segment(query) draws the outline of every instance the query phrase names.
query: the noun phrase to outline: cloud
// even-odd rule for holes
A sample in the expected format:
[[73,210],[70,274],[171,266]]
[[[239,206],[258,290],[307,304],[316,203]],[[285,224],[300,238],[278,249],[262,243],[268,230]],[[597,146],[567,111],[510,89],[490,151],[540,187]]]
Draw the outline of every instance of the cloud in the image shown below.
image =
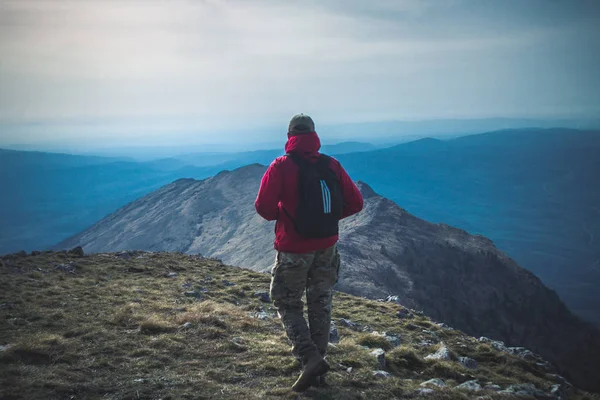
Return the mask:
[[[548,115],[600,107],[599,84],[594,72],[599,66],[598,2],[515,2],[390,0],[372,2],[331,0],[288,2],[269,0],[146,1],[86,0],[0,0],[0,120],[12,122],[53,119],[105,119],[124,117],[140,120],[137,130],[145,130],[144,119],[182,120],[188,129],[199,125],[209,129],[242,127],[251,124],[255,127],[271,125],[301,110],[309,111],[328,122],[405,118],[459,117],[498,115]],[[1,139],[8,140],[8,133],[0,131]]]

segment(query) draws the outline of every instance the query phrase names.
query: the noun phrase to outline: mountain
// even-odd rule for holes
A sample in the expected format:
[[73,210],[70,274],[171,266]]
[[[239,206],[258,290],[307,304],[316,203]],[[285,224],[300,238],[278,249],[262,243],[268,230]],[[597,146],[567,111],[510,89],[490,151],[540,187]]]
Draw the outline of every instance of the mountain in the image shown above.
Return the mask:
[[534,127],[544,129],[560,127],[584,130],[600,129],[600,119],[542,119],[520,118],[481,118],[479,119],[448,119],[401,121],[388,121],[352,123],[321,127],[319,131],[325,133],[326,137],[345,138],[349,140],[362,140],[367,137],[369,141],[376,143],[406,141],[405,137],[414,140],[425,137],[447,138],[503,130],[520,130]]
[[204,178],[216,173],[221,169],[181,167],[177,162],[157,162],[141,163],[111,158],[48,153],[0,150],[0,185],[2,192],[0,199],[0,254],[22,250],[30,250],[48,247],[56,243],[56,236],[68,237],[81,230],[122,206],[182,176]]
[[600,229],[600,132],[562,129],[526,129],[493,132],[448,140],[425,139],[373,152],[337,156],[353,178],[369,182],[375,190],[406,208],[410,212],[429,221],[442,222],[488,237],[521,265],[539,276],[546,285],[556,290],[569,307],[579,315],[600,326],[600,246],[598,242]]
[[[280,322],[266,296],[269,285],[269,275],[224,265],[216,260],[174,253],[125,252],[84,256],[78,251],[0,257],[0,318],[7,323],[0,324],[0,399],[37,400],[73,398],[90,399],[256,399],[297,398],[290,388],[300,371],[300,364],[293,359]],[[305,396],[314,399],[379,400],[425,396],[440,399],[494,398],[593,399],[599,398],[573,387],[544,361],[527,350],[510,348],[485,338],[476,339],[445,325],[436,323],[393,302],[377,302],[335,291],[328,360],[333,369],[328,374],[329,387],[313,388]]]
[[[445,322],[471,335],[482,335],[534,350],[556,365],[582,387],[598,388],[600,368],[600,333],[571,314],[555,293],[544,286],[539,279],[497,249],[490,240],[446,225],[429,223],[410,214],[391,201],[378,195],[366,184],[358,183],[365,198],[365,209],[360,214],[343,221],[340,248],[343,259],[338,289],[347,293],[373,298],[397,295],[403,305],[422,310],[434,319]],[[59,244],[58,248],[82,247],[91,253],[128,250],[170,251],[216,257],[229,264],[237,265],[257,271],[268,271],[274,257],[272,248],[273,224],[261,220],[254,211],[253,203],[265,166],[252,165],[232,172],[223,172],[214,177],[201,181],[190,179],[178,180],[122,208],[81,233]]]

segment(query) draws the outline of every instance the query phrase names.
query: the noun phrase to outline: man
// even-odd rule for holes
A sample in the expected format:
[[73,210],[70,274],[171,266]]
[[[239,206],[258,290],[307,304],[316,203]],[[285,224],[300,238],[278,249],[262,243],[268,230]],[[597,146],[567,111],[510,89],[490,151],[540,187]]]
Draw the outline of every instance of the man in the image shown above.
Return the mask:
[[[303,371],[292,388],[295,392],[303,392],[313,385],[324,384],[323,376],[330,368],[324,359],[329,341],[333,288],[338,279],[340,257],[337,248],[339,220],[357,213],[363,209],[363,199],[357,187],[337,160],[319,153],[320,140],[316,132],[313,120],[308,115],[298,114],[290,121],[288,132],[288,141],[285,147],[287,155],[277,158],[269,167],[263,178],[255,204],[257,212],[267,220],[276,220],[274,248],[278,251],[275,264],[272,271],[271,296],[287,334],[293,345],[292,354],[303,364]],[[304,305],[301,299],[306,289],[308,312],[308,327],[304,315]]]

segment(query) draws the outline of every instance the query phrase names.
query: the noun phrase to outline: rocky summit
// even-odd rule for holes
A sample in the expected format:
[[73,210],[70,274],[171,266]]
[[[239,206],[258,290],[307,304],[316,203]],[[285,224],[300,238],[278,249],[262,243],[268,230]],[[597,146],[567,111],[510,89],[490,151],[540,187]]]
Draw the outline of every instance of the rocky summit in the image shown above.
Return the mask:
[[[575,384],[583,388],[600,391],[600,334],[598,330],[574,317],[553,291],[544,286],[536,276],[521,267],[499,250],[487,238],[442,224],[434,224],[418,218],[377,193],[365,183],[358,182],[365,199],[365,209],[359,214],[343,221],[339,246],[343,258],[340,279],[337,286],[339,291],[376,300],[389,298],[405,307],[418,310],[434,320],[445,323],[470,335],[501,342],[508,348],[523,347],[541,356]],[[188,179],[178,180],[122,208],[83,232],[58,245],[58,250],[80,246],[88,253],[138,250],[179,252],[217,258],[228,264],[236,265],[258,271],[268,271],[273,261],[273,224],[265,222],[254,211],[254,201],[265,166],[253,165],[230,172],[224,172],[203,181]],[[419,318],[419,314],[401,309],[399,317],[409,320]]]
[[[225,265],[218,260],[193,255],[139,251],[85,255],[78,250],[73,252],[45,252],[0,258],[0,381],[0,399],[289,399],[300,398],[289,389],[300,371],[300,364],[290,355],[290,346],[274,309],[264,298],[269,282],[269,275]],[[328,360],[332,368],[327,377],[327,385],[309,389],[305,396],[314,399],[383,400],[431,396],[436,399],[600,399],[597,395],[586,393],[562,376],[547,362],[525,349],[512,350],[496,340],[468,336],[457,329],[433,321],[414,310],[408,310],[394,301],[370,300],[339,292],[335,292],[331,335],[336,337],[328,352]]]

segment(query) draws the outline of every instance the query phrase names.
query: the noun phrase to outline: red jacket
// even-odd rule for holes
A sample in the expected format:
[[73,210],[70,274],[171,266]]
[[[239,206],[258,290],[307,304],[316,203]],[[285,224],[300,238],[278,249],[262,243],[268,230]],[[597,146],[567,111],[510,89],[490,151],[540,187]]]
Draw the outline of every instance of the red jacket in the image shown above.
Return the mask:
[[[283,210],[283,208],[290,213],[293,219],[298,203],[298,166],[287,155],[278,158],[272,163],[263,177],[260,189],[255,204],[257,212],[268,221],[277,220],[275,231],[276,235],[274,246],[277,251],[300,254],[308,253],[333,246],[338,240],[338,235],[327,238],[309,239],[299,236],[295,230],[293,223]],[[363,199],[359,190],[338,161],[332,158],[330,167],[337,175],[341,184],[344,200],[343,218],[356,214],[363,209]],[[320,153],[318,152],[321,146],[319,138],[316,133],[290,136],[285,148],[286,153],[295,152],[299,153],[308,159],[316,161]]]

